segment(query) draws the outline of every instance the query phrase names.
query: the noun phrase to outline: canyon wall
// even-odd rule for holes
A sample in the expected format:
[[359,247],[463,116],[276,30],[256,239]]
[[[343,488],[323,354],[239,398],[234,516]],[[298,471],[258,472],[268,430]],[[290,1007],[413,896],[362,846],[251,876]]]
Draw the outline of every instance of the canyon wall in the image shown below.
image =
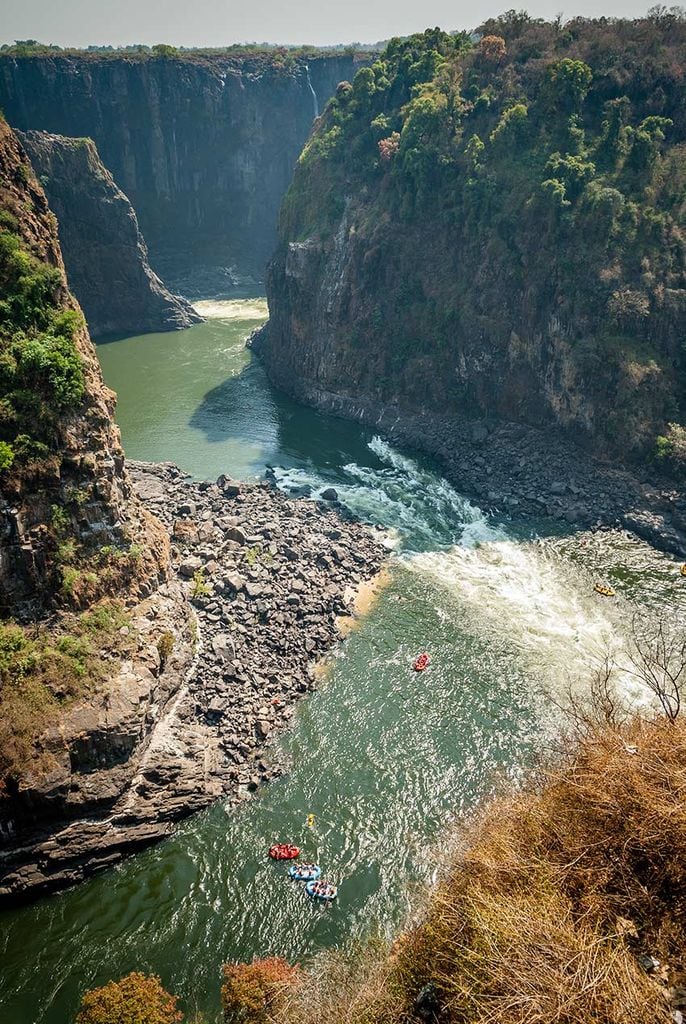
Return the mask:
[[352,56],[322,56],[278,62],[272,54],[251,57],[181,56],[175,58],[50,55],[31,57],[0,56],[0,107],[13,127],[94,139],[103,162],[135,208],[156,268],[170,281],[184,276],[200,258],[205,264],[233,267],[235,274],[261,278],[274,245],[278,209],[298,156],[313,124],[314,106],[310,82],[321,110],[340,80],[352,78],[357,63]]
[[73,139],[44,132],[30,131],[18,134],[46,193],[52,212],[57,216],[59,239],[70,287],[85,315],[91,337],[181,329],[202,319],[187,301],[171,293],[150,267],[146,245],[131,204],[102,163],[91,139]]
[[[681,444],[685,375],[686,297],[683,184],[685,143],[683,38],[684,24],[582,22],[562,36],[554,27],[524,20],[496,22],[486,47],[434,31],[392,44],[375,64],[358,72],[353,87],[341,89],[304,150],[281,212],[280,241],[267,276],[270,321],[253,341],[274,382],[303,401],[387,427],[421,414],[446,424],[452,419],[495,419],[561,431],[610,459],[644,458]],[[648,67],[638,56],[645,49],[653,54]]]
[[[0,612],[48,605],[61,592],[67,575],[75,585],[77,568],[105,546],[124,552],[135,547],[136,558],[113,567],[106,585],[116,591],[126,575],[134,592],[136,579],[145,588],[166,571],[167,544],[160,526],[147,515],[131,490],[125,471],[119,433],[113,421],[114,395],[103,383],[99,365],[79,308],[68,291],[54,216],[17,139],[5,121],[0,119],[0,279],[2,283],[0,310],[1,393],[0,444]],[[106,579],[102,572],[100,581],[85,580],[95,595]]]
[[[151,797],[151,786],[133,786],[141,765],[157,768],[149,749],[157,722],[184,682],[194,655],[186,597],[171,573],[168,531],[146,509],[131,485],[113,416],[115,396],[105,385],[80,309],[68,290],[53,214],[22,147],[5,121],[0,118],[0,898],[66,885],[120,858],[123,852],[160,834],[159,817],[170,787]],[[210,799],[203,776],[189,790],[188,809]],[[123,808],[118,823],[112,823],[113,807]]]

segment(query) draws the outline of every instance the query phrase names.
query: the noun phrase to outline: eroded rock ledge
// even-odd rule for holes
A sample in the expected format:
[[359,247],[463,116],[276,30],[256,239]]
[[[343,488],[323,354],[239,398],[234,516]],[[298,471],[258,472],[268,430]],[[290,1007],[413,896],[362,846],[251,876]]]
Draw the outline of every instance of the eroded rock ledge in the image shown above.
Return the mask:
[[[274,774],[260,756],[267,741],[292,717],[294,699],[314,688],[314,663],[339,640],[337,616],[349,612],[356,588],[378,572],[385,554],[381,535],[340,515],[328,505],[289,499],[267,485],[243,485],[222,477],[217,483],[192,483],[173,465],[130,464],[130,475],[142,501],[166,525],[171,535],[175,576],[149,599],[131,609],[132,626],[139,638],[138,653],[120,667],[106,692],[72,707],[60,729],[42,739],[43,752],[49,754],[49,769],[31,774],[5,804],[0,830],[0,902],[22,899],[67,886],[121,860],[125,854],[170,834],[175,822],[224,795],[235,802]],[[160,665],[159,638],[168,632],[174,634],[174,647],[164,667]]]

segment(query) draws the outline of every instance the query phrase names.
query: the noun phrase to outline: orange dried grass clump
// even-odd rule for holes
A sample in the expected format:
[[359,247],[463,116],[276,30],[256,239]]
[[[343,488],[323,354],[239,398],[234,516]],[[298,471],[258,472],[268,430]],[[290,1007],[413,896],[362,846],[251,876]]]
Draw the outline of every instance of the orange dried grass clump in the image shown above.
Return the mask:
[[265,1024],[274,1019],[273,1014],[277,1011],[287,989],[295,983],[300,969],[279,957],[261,958],[249,963],[227,964],[224,968],[224,983],[222,987],[221,995],[224,1018],[227,1022],[241,1021],[247,1024]]

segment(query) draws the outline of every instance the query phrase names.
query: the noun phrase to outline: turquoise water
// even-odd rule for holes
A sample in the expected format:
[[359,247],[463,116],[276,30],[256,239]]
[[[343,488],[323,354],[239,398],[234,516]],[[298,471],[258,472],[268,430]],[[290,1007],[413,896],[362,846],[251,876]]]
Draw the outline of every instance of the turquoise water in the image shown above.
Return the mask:
[[[516,778],[553,723],[551,698],[563,700],[567,687],[581,687],[609,645],[621,646],[625,599],[654,604],[684,602],[673,562],[622,536],[553,535],[547,523],[493,521],[452,489],[431,464],[398,451],[370,431],[298,406],[272,390],[261,367],[244,348],[244,338],[264,314],[264,303],[251,300],[205,307],[213,318],[185,332],[125,339],[99,346],[105,379],[119,394],[118,418],[129,457],[173,460],[198,478],[224,473],[255,479],[272,463],[282,488],[337,486],[341,500],[360,516],[388,527],[392,538],[391,581],[358,629],[339,647],[318,693],[301,703],[292,728],[267,754],[286,768],[285,775],[234,810],[221,803],[181,825],[173,838],[74,890],[0,916],[0,1020],[5,1024],[64,1024],[72,1020],[83,990],[135,969],[155,971],[188,1011],[199,1009],[216,1019],[222,962],[273,953],[300,960],[371,932],[392,936],[416,894],[435,874],[435,844],[447,825],[505,778]],[[340,887],[339,901],[329,908],[314,905],[265,854],[273,840],[296,841]],[[622,596],[619,603],[605,602],[591,592],[595,575],[610,576]],[[411,660],[422,648],[431,651],[432,667],[420,677],[411,672]]]

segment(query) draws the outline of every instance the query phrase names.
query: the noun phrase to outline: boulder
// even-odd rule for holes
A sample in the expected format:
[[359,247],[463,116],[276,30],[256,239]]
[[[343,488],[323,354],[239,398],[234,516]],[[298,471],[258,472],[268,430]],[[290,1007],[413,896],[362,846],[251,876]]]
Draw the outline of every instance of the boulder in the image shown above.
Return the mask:
[[192,579],[196,573],[203,567],[203,563],[202,559],[196,556],[191,556],[183,561],[179,566],[179,574],[186,579]]
[[233,497],[238,496],[241,492],[241,483],[230,478],[224,474],[223,474],[218,477],[216,482],[218,487],[226,497]]
[[232,661],[236,655],[235,646],[231,635],[227,633],[221,633],[214,637],[212,641],[212,649],[216,657],[225,662]]

